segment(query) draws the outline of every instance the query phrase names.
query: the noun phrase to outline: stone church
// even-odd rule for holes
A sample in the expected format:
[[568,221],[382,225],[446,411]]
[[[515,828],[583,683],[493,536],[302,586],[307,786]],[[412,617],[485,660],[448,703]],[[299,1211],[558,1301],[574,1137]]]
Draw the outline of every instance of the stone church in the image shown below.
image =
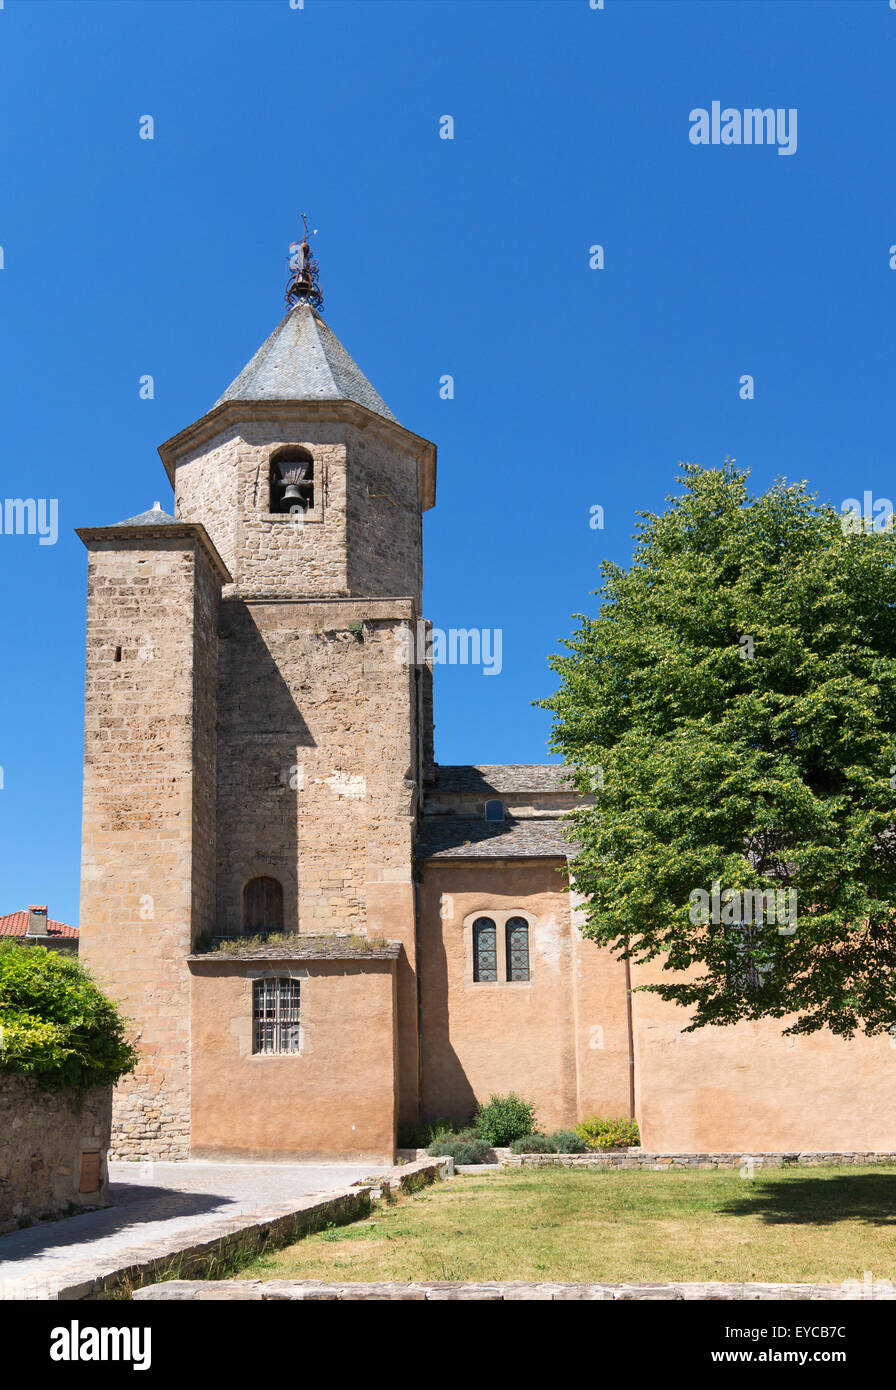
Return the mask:
[[400,424],[324,321],[315,264],[305,241],[294,254],[286,315],[213,407],[159,448],[173,492],[173,514],[157,506],[118,524],[78,530],[88,554],[81,958],[129,1019],[141,1064],[117,1089],[112,1149],[121,1157],[393,1159],[398,1133],[426,1118],[468,1119],[477,1101],[512,1090],[536,1102],[540,1128],[566,1127],[589,1114],[637,1116],[645,1149],[732,1151],[896,1149],[896,1039],[786,1038],[772,1022],[685,1033],[686,1015],[635,987],[649,978],[581,937],[565,873],[569,848],[560,820],[576,801],[558,765],[440,766],[434,761],[432,666],[409,637],[422,622],[422,513],[436,503],[436,446]]

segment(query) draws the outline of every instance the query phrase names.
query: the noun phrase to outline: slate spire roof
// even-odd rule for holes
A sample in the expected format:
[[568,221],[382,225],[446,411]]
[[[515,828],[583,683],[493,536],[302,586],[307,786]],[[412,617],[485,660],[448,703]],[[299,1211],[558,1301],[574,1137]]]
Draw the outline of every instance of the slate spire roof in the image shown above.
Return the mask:
[[354,402],[395,423],[396,418],[329,327],[309,303],[299,303],[290,310],[215,404],[238,400],[291,401],[341,400]]
[[155,502],[153,508],[111,525],[119,527],[150,526],[169,524],[178,525],[176,518],[163,510],[159,502]]

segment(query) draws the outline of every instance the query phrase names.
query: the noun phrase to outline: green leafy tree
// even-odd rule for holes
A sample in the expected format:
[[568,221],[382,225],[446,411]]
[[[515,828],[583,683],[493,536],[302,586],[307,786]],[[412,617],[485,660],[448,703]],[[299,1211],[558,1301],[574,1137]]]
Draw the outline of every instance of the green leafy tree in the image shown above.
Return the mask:
[[[684,464],[683,489],[660,516],[641,512],[632,567],[603,564],[600,616],[586,617],[551,665],[562,679],[558,693],[541,704],[556,715],[552,745],[575,770],[575,786],[594,801],[571,815],[571,834],[580,847],[572,863],[571,885],[585,897],[586,936],[635,962],[662,960],[663,979],[647,988],[691,1010],[690,1027],[795,1014],[786,1032],[879,1033],[896,1022],[896,777],[896,539],[891,531],[850,530],[835,509],[818,504],[804,486],[779,481],[762,496],[749,496],[746,474],[729,461],[719,470]],[[738,919],[738,894],[776,892],[796,892],[796,921]],[[707,914],[699,904],[714,888],[726,900]]]
[[77,960],[36,946],[26,946],[0,941],[0,1085],[4,1072],[28,1076],[42,1089],[83,1091],[98,1085],[112,1084],[136,1066],[136,1054],[125,1038],[124,1024],[114,1005],[108,1001]]

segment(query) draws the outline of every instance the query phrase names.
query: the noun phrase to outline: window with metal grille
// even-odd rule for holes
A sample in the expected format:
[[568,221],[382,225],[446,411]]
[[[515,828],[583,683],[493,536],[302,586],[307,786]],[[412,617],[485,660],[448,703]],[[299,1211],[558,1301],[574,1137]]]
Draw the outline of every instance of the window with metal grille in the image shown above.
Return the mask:
[[731,935],[731,952],[728,963],[727,980],[729,992],[740,994],[755,992],[761,989],[775,968],[774,954],[769,952],[768,946],[763,944],[763,929],[747,922],[726,923],[726,929]]
[[272,1054],[292,1053],[300,1051],[300,980],[286,978],[264,978],[253,982],[253,1053]]
[[530,977],[529,962],[529,925],[525,918],[512,917],[507,920],[505,931],[506,953],[506,977],[508,981],[528,981]]
[[490,982],[497,981],[497,934],[495,922],[487,918],[478,918],[473,925],[473,964],[474,982]]

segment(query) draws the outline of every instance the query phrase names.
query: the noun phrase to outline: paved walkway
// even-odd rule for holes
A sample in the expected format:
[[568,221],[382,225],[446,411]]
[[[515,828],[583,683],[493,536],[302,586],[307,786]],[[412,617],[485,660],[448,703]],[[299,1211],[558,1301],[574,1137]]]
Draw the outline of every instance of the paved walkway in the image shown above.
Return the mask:
[[56,1297],[55,1291],[83,1270],[86,1265],[112,1265],[137,1248],[161,1244],[219,1222],[277,1208],[289,1210],[289,1204],[314,1195],[343,1190],[359,1179],[389,1172],[388,1166],[332,1164],[225,1164],[192,1162],[176,1163],[110,1163],[110,1207],[0,1235],[0,1300]]

